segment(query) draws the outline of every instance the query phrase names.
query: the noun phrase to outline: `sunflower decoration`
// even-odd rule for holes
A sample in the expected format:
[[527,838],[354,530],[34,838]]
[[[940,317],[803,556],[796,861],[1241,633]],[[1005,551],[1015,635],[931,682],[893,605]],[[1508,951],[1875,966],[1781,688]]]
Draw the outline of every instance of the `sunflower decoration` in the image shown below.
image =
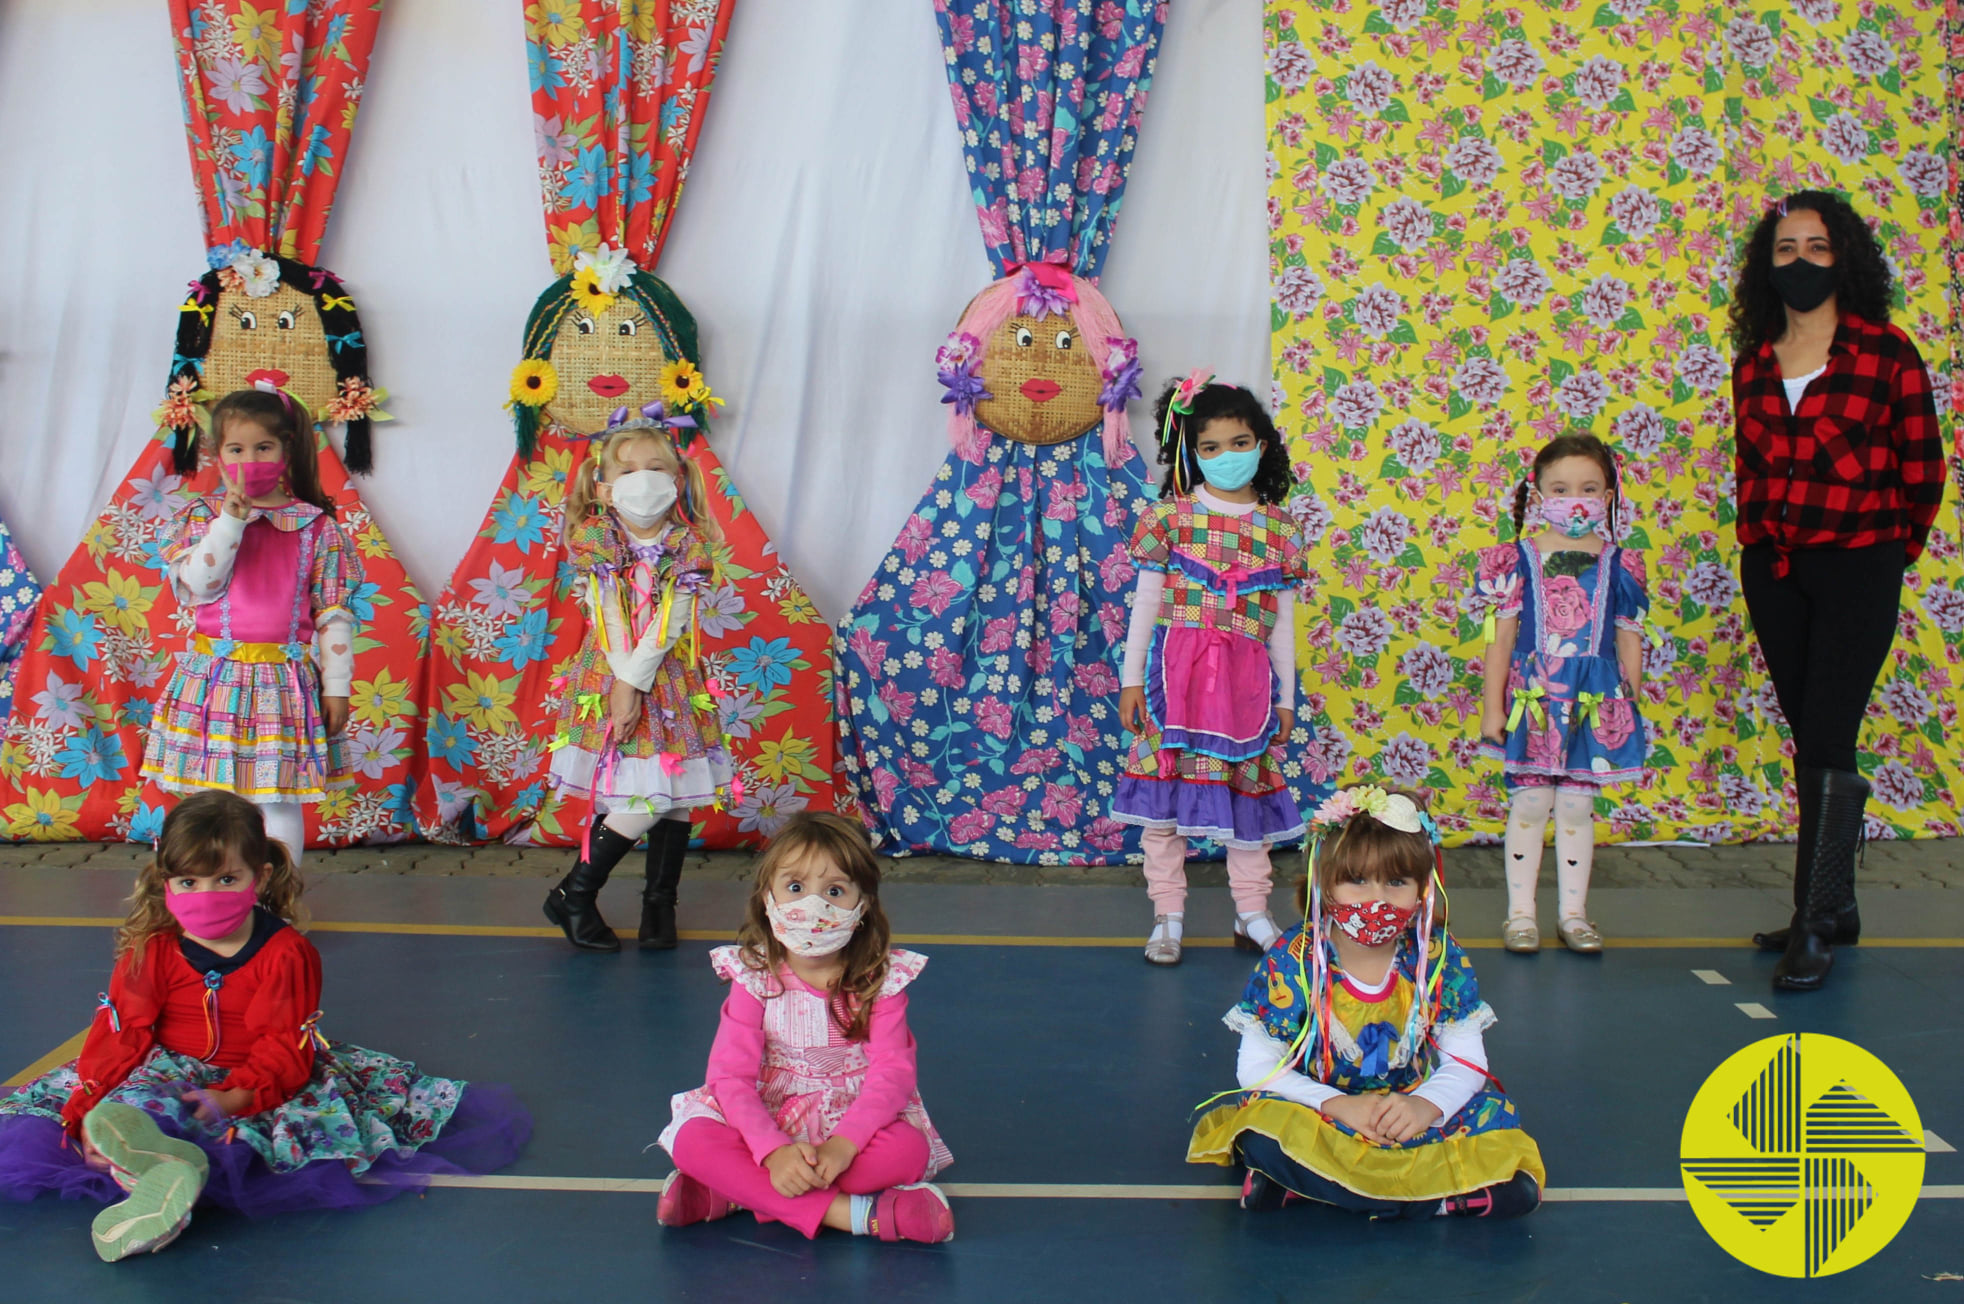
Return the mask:
[[587,266],[580,269],[573,277],[571,288],[574,300],[579,306],[592,313],[602,312],[613,303],[615,296],[603,288],[600,270],[592,266]]
[[518,364],[513,373],[510,384],[511,403],[539,409],[551,401],[557,393],[558,385],[556,370],[550,361],[542,358],[528,358]]
[[661,399],[672,412],[706,411],[723,405],[723,401],[714,395],[698,367],[692,362],[682,360],[671,364],[662,370],[659,377],[659,391]]

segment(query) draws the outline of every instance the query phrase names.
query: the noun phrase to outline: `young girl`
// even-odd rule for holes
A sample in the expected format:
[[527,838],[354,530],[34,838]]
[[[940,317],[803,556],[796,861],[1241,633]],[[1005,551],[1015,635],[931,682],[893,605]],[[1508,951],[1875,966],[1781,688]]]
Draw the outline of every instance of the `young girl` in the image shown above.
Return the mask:
[[1593,435],[1566,435],[1541,448],[1514,498],[1516,542],[1485,549],[1479,557],[1476,605],[1488,608],[1481,733],[1489,752],[1501,759],[1512,800],[1503,841],[1509,905],[1502,938],[1510,952],[1539,950],[1536,889],[1546,825],[1555,816],[1560,940],[1574,952],[1600,953],[1603,938],[1586,913],[1594,846],[1594,801],[1602,785],[1641,777],[1648,744],[1636,700],[1642,672],[1642,617],[1648,608],[1642,555],[1605,542],[1605,526],[1613,533],[1619,504],[1617,468],[1609,448]]
[[638,944],[646,950],[676,947],[675,910],[680,873],[690,837],[691,809],[727,798],[734,770],[701,666],[695,633],[698,596],[712,583],[717,527],[707,512],[700,470],[677,454],[665,430],[670,419],[653,403],[646,414],[628,420],[625,408],[616,412],[599,455],[584,463],[569,496],[563,539],[589,614],[585,638],[569,673],[550,772],[555,787],[592,798],[592,810],[580,859],[544,901],[544,912],[579,949],[617,952],[621,943],[597,910],[596,896],[616,865],[645,833],[649,837]]
[[239,390],[224,397],[212,410],[208,445],[218,456],[222,488],[188,504],[166,557],[173,592],[181,605],[195,609],[195,634],[168,684],[147,741],[141,774],[168,792],[228,790],[260,806],[268,831],[300,863],[305,839],[302,807],[351,782],[341,752],[352,680],[354,619],[348,602],[363,582],[362,562],[334,520],[332,503],[320,488],[313,422],[297,401],[283,391]]
[[738,944],[712,950],[712,966],[731,985],[710,1056],[706,1086],[673,1097],[671,1122],[659,1139],[676,1164],[659,1201],[658,1220],[671,1228],[726,1216],[737,1206],[815,1237],[821,1226],[894,1240],[934,1243],[953,1239],[953,1220],[946,1199],[928,1180],[952,1160],[916,1092],[916,1047],[908,1026],[906,989],[922,971],[927,957],[889,947],[889,927],[878,900],[879,869],[862,829],[832,813],[801,813],[790,818],[762,856]]
[[93,1221],[94,1247],[108,1262],[161,1248],[182,1231],[198,1198],[252,1215],[375,1203],[440,1172],[489,1171],[513,1160],[531,1132],[530,1117],[506,1091],[423,1075],[409,1061],[327,1039],[320,1033],[321,957],[298,930],[302,886],[287,848],[267,835],[259,807],[229,792],[207,792],[185,799],[166,817],[155,857],[141,873],[117,939],[116,964],[79,1058],[0,1100],[0,1193],[23,1200],[51,1191],[68,1198],[118,1199]]
[[1371,787],[1342,790],[1315,813],[1305,924],[1292,927],[1263,957],[1225,1023],[1242,1037],[1236,1077],[1248,1094],[1201,1117],[1192,1137],[1188,1160],[1244,1167],[1243,1208],[1274,1208],[1294,1196],[1382,1217],[1423,1218],[1444,1214],[1511,1218],[1536,1208],[1546,1178],[1537,1145],[1522,1131],[1513,1105],[1487,1071],[1482,1032],[1496,1017],[1482,1000],[1469,959],[1447,932],[1435,824],[1412,796]]
[[1130,549],[1139,569],[1121,678],[1120,723],[1135,736],[1111,811],[1114,820],[1143,826],[1144,872],[1155,915],[1144,958],[1152,964],[1179,964],[1182,949],[1188,837],[1210,837],[1225,842],[1229,880],[1237,914],[1234,942],[1243,949],[1265,950],[1280,932],[1267,908],[1273,877],[1268,848],[1303,833],[1302,813],[1283,776],[1281,745],[1293,731],[1295,698],[1294,587],[1307,576],[1300,530],[1280,508],[1293,481],[1286,451],[1267,414],[1249,390],[1210,382],[1209,373],[1200,370],[1164,391],[1157,404],[1161,462],[1169,467],[1161,498],[1142,512]]

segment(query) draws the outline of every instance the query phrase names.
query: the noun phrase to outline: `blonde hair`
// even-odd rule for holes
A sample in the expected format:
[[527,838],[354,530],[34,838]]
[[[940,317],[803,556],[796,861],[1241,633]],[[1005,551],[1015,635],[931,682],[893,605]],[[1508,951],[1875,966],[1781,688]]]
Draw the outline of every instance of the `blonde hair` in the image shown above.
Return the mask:
[[864,911],[853,936],[840,953],[844,969],[826,1001],[829,1014],[851,1042],[867,1038],[873,1005],[885,981],[889,967],[890,927],[878,898],[880,874],[877,859],[861,827],[835,813],[805,811],[789,817],[757,862],[755,879],[738,938],[743,964],[774,977],[787,960],[787,952],[772,930],[765,909],[777,870],[787,861],[804,856],[836,866],[860,890]]
[[621,451],[635,442],[646,441],[658,448],[657,468],[681,476],[682,482],[671,516],[698,532],[713,549],[723,544],[722,530],[709,510],[706,482],[698,462],[681,455],[665,431],[645,425],[617,430],[606,436],[598,452],[584,461],[569,487],[561,539],[569,541],[580,526],[604,514],[606,508],[599,500],[597,490],[603,468],[607,481],[616,478],[621,470]]
[[116,934],[116,958],[130,957],[132,970],[140,968],[149,941],[158,935],[181,936],[183,931],[166,904],[166,883],[178,877],[212,878],[228,869],[235,858],[256,876],[258,905],[300,928],[306,924],[306,913],[299,901],[305,889],[286,845],[267,836],[259,807],[232,792],[212,790],[185,798],[166,817],[154,857],[140,872],[128,905],[128,915]]

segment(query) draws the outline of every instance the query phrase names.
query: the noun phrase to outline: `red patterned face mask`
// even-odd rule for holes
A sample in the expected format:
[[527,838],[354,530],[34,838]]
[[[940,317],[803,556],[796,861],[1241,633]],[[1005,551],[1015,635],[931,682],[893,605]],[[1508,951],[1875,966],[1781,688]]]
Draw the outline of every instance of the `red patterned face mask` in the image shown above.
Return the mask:
[[1332,903],[1328,908],[1328,915],[1333,925],[1359,944],[1372,947],[1382,946],[1394,940],[1410,925],[1416,913],[1416,907],[1399,907],[1381,899],[1359,904]]

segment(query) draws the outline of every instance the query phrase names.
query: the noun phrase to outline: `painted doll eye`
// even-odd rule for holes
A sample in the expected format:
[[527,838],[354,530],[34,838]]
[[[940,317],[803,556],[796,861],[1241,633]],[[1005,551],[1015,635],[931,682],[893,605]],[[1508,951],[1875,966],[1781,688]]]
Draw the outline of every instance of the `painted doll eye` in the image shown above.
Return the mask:
[[634,336],[638,334],[639,323],[631,319],[619,322],[618,331],[619,336]]
[[236,319],[241,330],[248,331],[256,330],[257,324],[256,314],[249,310],[242,310],[236,314]]
[[1072,334],[1067,330],[1058,332],[1055,341],[1055,347],[1060,351],[1068,351],[1073,347]]
[[597,331],[596,323],[592,317],[582,315],[576,319],[576,324],[579,334],[592,335]]
[[1016,342],[1018,347],[1027,348],[1032,346],[1034,342],[1033,332],[1028,327],[1019,327],[1016,333]]
[[283,310],[278,314],[277,325],[279,329],[289,331],[295,328],[297,321],[296,314],[291,310]]

